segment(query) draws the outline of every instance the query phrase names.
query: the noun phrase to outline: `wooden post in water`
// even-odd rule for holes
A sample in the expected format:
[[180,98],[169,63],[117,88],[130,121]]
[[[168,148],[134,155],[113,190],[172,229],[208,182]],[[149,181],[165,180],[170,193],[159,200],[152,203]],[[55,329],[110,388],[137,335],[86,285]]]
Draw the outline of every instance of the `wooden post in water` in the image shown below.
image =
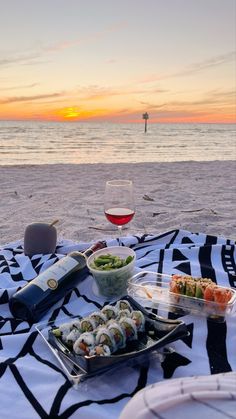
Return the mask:
[[145,134],[147,131],[147,121],[149,118],[149,116],[147,112],[143,114],[143,118],[145,121]]

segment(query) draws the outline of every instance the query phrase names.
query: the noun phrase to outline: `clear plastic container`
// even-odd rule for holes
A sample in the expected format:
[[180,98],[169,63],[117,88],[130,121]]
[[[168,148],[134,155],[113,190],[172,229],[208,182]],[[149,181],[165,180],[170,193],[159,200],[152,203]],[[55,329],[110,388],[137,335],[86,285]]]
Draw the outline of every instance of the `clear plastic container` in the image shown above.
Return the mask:
[[145,307],[153,308],[178,315],[184,315],[191,314],[204,316],[216,321],[224,321],[225,316],[232,314],[235,310],[236,304],[236,290],[231,288],[217,286],[223,290],[230,290],[232,294],[230,301],[223,304],[212,301],[208,301],[203,299],[175,293],[170,291],[170,283],[172,275],[162,274],[154,272],[142,271],[132,277],[129,281],[128,294]]
[[[127,292],[128,281],[134,273],[136,254],[131,248],[123,246],[115,246],[113,247],[108,247],[97,251],[90,256],[87,261],[87,265],[90,271],[93,276],[98,288],[100,295],[107,297],[118,297],[126,294]],[[105,270],[99,270],[95,269],[90,265],[93,263],[94,259],[102,255],[107,255],[105,254],[110,254],[118,256],[122,259],[125,259],[129,256],[133,257],[133,260],[125,266],[117,269]]]

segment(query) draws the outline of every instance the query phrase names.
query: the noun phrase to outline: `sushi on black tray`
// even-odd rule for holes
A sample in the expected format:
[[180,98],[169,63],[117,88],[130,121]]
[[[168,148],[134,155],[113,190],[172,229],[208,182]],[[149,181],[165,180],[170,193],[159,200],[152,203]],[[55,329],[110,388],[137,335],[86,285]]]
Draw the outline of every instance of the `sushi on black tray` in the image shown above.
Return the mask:
[[183,321],[179,320],[175,320],[165,319],[146,310],[131,297],[127,296],[117,302],[103,307],[100,311],[94,312],[82,319],[80,316],[71,318],[69,322],[50,328],[48,334],[48,341],[57,351],[72,361],[75,365],[83,370],[88,375],[92,375],[114,366],[121,362],[127,361],[131,359],[135,359],[152,351],[157,350],[174,341],[188,335],[187,327]]

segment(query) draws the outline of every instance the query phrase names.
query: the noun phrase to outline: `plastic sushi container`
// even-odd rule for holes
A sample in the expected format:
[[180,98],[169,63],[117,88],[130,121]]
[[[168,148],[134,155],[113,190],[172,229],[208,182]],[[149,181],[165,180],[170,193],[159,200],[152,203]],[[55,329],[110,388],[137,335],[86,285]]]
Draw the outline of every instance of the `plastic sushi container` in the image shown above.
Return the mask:
[[[221,322],[225,320],[225,316],[234,314],[236,307],[236,290],[232,288],[222,287],[215,284],[209,286],[207,291],[203,290],[204,285],[204,281],[212,281],[201,278],[195,278],[185,275],[174,275],[162,274],[154,272],[145,271],[141,271],[129,280],[128,294],[145,307],[158,309],[158,313],[163,312],[173,313],[178,316],[181,316],[190,314],[204,316],[212,320]],[[208,294],[212,292],[212,289],[217,289],[217,295],[215,302],[212,296]],[[188,287],[182,284],[186,281],[188,282]],[[177,279],[177,287],[175,281]]]
[[[84,354],[76,353],[73,346],[69,347],[62,338],[56,331],[63,330],[63,324],[69,324],[80,321],[79,316],[72,316],[54,322],[40,323],[35,326],[42,338],[56,358],[63,370],[76,387],[80,381],[108,371],[112,368],[118,367],[123,364],[133,365],[141,363],[151,357],[157,357],[161,362],[164,356],[169,350],[173,352],[173,348],[168,349],[167,345],[188,335],[187,325],[181,320],[177,320],[165,319],[145,309],[136,301],[131,296],[122,297],[122,302],[127,302],[131,308],[131,313],[141,312],[141,317],[144,321],[133,335],[132,339],[127,338],[124,345],[117,346],[112,353],[98,354]],[[120,320],[120,325],[127,323],[129,329],[129,320],[122,316]],[[97,328],[101,336],[104,324]],[[106,324],[109,324],[108,329],[113,327],[112,319]],[[117,302],[108,306],[110,307],[117,306]],[[90,318],[88,313],[87,318]],[[125,312],[126,310],[119,310]]]

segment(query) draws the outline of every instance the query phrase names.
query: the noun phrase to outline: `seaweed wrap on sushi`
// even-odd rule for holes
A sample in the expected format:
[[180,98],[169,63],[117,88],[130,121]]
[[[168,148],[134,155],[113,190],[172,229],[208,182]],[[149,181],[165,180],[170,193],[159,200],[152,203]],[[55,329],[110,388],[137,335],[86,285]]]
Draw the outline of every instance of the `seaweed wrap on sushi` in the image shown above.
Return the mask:
[[121,327],[125,334],[126,340],[136,340],[137,338],[137,328],[135,322],[130,318],[122,318],[119,322]]
[[143,332],[145,329],[145,318],[142,312],[138,310],[135,310],[131,313],[131,317],[135,324],[138,332]]
[[96,329],[96,323],[94,319],[90,317],[84,317],[80,322],[80,326],[81,332],[90,332]]
[[117,322],[113,321],[112,323],[111,321],[108,327],[107,326],[109,333],[110,331],[113,336],[116,344],[117,349],[122,348],[124,348],[126,344],[126,338],[124,332],[122,328]]
[[109,346],[111,353],[115,352],[117,348],[115,340],[111,332],[105,327],[100,327],[97,331],[95,341],[96,345],[105,345]]
[[108,304],[109,305],[105,305],[101,310],[101,314],[102,312],[106,317],[107,320],[114,319],[118,316],[117,315],[118,311],[116,307]]
[[117,300],[116,307],[119,312],[119,310],[123,310],[128,309],[131,313],[132,309],[132,308],[129,302],[125,300],[119,300],[118,302]]
[[80,336],[75,342],[73,346],[73,349],[76,354],[81,355],[89,355],[89,354],[94,347],[95,345],[95,338],[93,333],[89,332],[85,332],[80,335]]
[[102,325],[106,323],[107,319],[105,314],[99,311],[95,312],[93,312],[93,313],[89,315],[89,318],[93,319],[96,325],[96,327]]

